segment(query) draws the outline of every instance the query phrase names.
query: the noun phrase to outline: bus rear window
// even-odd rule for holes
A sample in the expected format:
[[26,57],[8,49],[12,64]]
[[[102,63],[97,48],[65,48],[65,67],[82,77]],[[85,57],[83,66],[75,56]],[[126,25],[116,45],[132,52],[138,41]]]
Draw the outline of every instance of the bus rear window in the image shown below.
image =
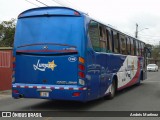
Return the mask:
[[83,18],[81,17],[59,16],[53,16],[51,17],[37,17],[23,18],[19,19],[17,24],[15,38],[15,47],[21,46],[27,44],[47,43],[54,43],[63,44],[67,44],[79,47],[81,47],[78,45],[82,44],[83,34],[84,34],[83,25]]

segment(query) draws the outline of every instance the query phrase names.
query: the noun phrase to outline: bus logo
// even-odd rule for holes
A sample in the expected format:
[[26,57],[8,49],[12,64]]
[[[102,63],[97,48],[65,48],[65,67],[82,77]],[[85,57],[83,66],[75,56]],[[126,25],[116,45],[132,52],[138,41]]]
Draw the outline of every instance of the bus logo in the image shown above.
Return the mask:
[[74,62],[78,59],[76,57],[72,56],[71,56],[67,59],[71,62]]
[[57,68],[57,66],[54,62],[54,60],[50,62],[46,63],[40,63],[40,61],[39,59],[36,65],[33,64],[33,66],[34,70],[45,71],[47,69],[51,69],[53,71],[56,66]]

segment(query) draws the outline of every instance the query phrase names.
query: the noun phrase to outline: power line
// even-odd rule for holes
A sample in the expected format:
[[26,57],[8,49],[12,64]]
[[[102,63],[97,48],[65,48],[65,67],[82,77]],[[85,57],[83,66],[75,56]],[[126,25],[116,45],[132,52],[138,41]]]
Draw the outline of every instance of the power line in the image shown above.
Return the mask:
[[68,7],[72,8],[78,11],[80,11],[87,14],[88,13],[84,12],[85,11],[80,8],[74,5],[74,7],[73,7],[71,2],[65,0],[65,3],[64,1],[62,2],[61,2],[58,0],[52,0],[52,1],[61,5],[61,6]]
[[35,6],[40,7],[38,5],[27,0],[24,0],[27,2]]
[[35,0],[38,2],[46,6],[49,6],[44,3],[38,0]]

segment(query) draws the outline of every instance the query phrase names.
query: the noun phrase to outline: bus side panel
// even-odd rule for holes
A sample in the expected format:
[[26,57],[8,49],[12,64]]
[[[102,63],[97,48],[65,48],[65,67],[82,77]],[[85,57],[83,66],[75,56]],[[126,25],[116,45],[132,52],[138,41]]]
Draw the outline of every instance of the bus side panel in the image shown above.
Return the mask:
[[140,65],[140,60],[137,56],[133,56],[127,55],[129,56],[124,55],[114,54],[101,53],[89,52],[88,55],[88,62],[87,60],[88,65],[87,72],[87,76],[89,76],[90,80],[88,83],[89,93],[89,99],[95,99],[103,96],[109,93],[110,91],[110,86],[112,82],[113,75],[117,75],[118,81],[117,89],[119,90],[130,86],[139,82],[140,78],[140,74],[141,68],[140,69],[141,63]]
[[147,79],[147,72],[145,62],[145,58],[143,57],[139,57],[140,63],[141,72],[142,76],[141,74],[141,79],[139,80],[143,80]]
[[140,61],[137,56],[127,56],[124,61],[122,65],[117,73],[118,79],[118,90],[128,87],[139,82],[140,78],[140,74],[141,70],[140,67]]
[[112,75],[116,73],[121,65],[119,64],[113,64],[116,63],[121,60],[116,58],[118,58],[118,56],[111,55],[106,53],[96,53],[92,51],[93,52],[89,51],[87,57],[88,55],[88,62],[87,60],[88,65],[87,70],[87,77],[89,77],[88,84],[88,99],[90,100],[102,97],[109,93],[109,86],[111,85],[112,81]]
[[92,100],[98,98],[99,92],[99,72],[100,72],[96,65],[96,56],[94,52],[95,51],[89,50],[88,49],[87,56],[87,60],[86,58],[87,62],[86,61],[87,65],[86,76],[86,80],[88,91],[88,95],[86,99],[88,100]]

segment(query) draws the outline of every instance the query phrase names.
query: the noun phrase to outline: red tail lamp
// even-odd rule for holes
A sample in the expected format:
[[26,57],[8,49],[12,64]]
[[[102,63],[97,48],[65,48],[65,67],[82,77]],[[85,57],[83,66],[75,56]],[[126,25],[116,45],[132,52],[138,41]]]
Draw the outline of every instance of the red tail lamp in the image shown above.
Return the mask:
[[76,97],[80,96],[80,92],[75,92],[71,95],[75,97]]
[[79,72],[79,76],[82,78],[86,77],[84,76],[86,75],[82,72]]

